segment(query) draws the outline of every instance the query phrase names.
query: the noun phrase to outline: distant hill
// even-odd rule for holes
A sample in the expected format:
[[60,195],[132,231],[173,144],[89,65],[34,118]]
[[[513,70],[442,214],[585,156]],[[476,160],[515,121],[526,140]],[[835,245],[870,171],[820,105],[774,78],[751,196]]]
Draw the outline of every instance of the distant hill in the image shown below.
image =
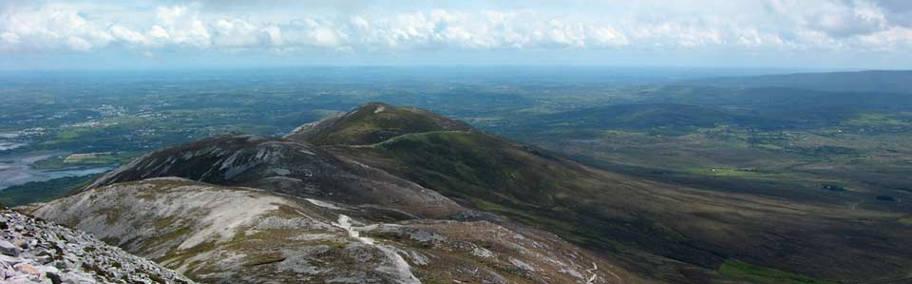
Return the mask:
[[912,82],[912,69],[902,71],[869,71],[814,73],[803,73],[741,77],[730,77],[703,79],[685,82],[689,85],[698,85],[745,88],[771,87],[792,88],[823,91],[840,92],[863,92],[912,93],[912,89],[909,88],[909,82]]
[[[826,91],[788,87],[731,87],[692,85],[670,85],[642,94],[638,101],[639,104],[660,105],[664,104],[687,105],[671,110],[676,115],[686,115],[690,118],[684,121],[713,120],[722,123],[733,121],[745,126],[768,128],[811,128],[831,126],[865,113],[886,113],[891,114],[907,112],[912,108],[912,93],[893,93],[882,91]],[[729,117],[720,117],[719,112]]]

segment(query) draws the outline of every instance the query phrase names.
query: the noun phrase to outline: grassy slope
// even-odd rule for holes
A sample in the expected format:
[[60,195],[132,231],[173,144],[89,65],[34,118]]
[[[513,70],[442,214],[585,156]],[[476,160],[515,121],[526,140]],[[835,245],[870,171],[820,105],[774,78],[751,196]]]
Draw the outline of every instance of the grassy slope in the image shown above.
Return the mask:
[[[688,256],[690,260],[711,266],[722,261],[708,253],[676,244],[676,233],[650,224],[655,222],[624,213],[622,208],[607,208],[598,201],[600,193],[597,188],[602,181],[576,164],[530,148],[523,148],[498,138],[475,132],[449,131],[436,131],[403,135],[369,147],[355,147],[335,148],[339,154],[355,155],[358,160],[383,168],[477,208],[507,216],[524,223],[554,232],[576,243],[609,251],[613,254],[623,254],[644,262],[666,262],[669,268],[675,266],[670,260],[643,255],[629,245],[651,247],[657,250],[676,251],[679,255]],[[679,277],[675,271],[663,271],[664,277]],[[609,235],[622,239],[605,238]],[[624,191],[633,189],[625,186]],[[647,267],[634,267],[643,270]]]
[[834,282],[822,281],[804,276],[779,270],[762,267],[739,261],[732,260],[726,262],[719,268],[719,272],[723,275],[740,280],[748,281],[752,283],[771,284],[799,284],[832,283]]
[[[442,130],[465,130],[469,127],[463,123],[431,115],[423,110],[407,108],[396,108],[388,105],[377,103],[372,103],[341,116],[323,122],[321,125],[330,127],[314,129],[307,134],[305,139],[313,144],[322,145],[342,144],[359,145],[376,143],[402,134]],[[293,140],[296,134],[292,134]]]
[[[842,235],[858,238],[887,238],[887,248],[904,232],[868,232],[847,222],[854,218],[874,218],[881,229],[885,219],[894,222],[897,216],[863,212],[849,213],[845,210],[785,203],[748,196],[710,193],[685,189],[591,169],[535,149],[477,132],[467,131],[434,131],[403,135],[369,146],[330,146],[338,154],[348,156],[407,178],[478,208],[493,211],[557,233],[567,239],[626,259],[633,268],[649,271],[667,279],[682,279],[686,266],[667,265],[677,260],[713,270],[740,254],[752,263],[826,277],[843,278],[868,273],[896,273],[889,268],[877,267],[908,264],[899,254],[882,247],[873,250],[860,248],[836,237]],[[768,241],[781,242],[784,246],[763,245]],[[863,259],[885,254],[877,262]],[[651,261],[667,261],[666,265],[646,264]],[[670,270],[656,271],[655,267],[677,267]],[[841,252],[834,250],[841,247],[850,247]],[[689,276],[691,280],[709,276]],[[666,258],[656,258],[648,254],[662,255]],[[849,274],[839,269],[854,269]],[[345,133],[345,129],[333,129],[339,133]]]

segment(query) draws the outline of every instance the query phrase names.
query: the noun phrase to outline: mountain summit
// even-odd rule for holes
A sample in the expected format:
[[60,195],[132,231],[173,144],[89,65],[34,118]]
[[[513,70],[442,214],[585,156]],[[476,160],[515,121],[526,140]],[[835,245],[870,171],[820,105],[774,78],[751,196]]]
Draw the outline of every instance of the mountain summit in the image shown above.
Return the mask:
[[[874,212],[794,203],[743,194],[712,192],[638,178],[589,167],[557,154],[475,130],[464,123],[418,109],[370,103],[345,114],[300,127],[284,138],[229,136],[211,138],[150,153],[102,177],[77,194],[42,205],[33,211],[35,215],[96,234],[107,242],[153,260],[197,280],[209,282],[238,282],[287,281],[383,283],[449,282],[522,283],[638,283],[655,281],[685,283],[743,281],[739,273],[761,271],[773,282],[814,282],[816,278],[864,280],[901,276],[912,263],[910,247],[901,245],[912,232],[908,226],[890,230],[868,230],[872,227],[891,225],[895,220]],[[883,246],[871,246],[868,239],[878,239]]]
[[467,207],[439,192],[349,156],[336,154],[336,145],[369,148],[394,138],[425,133],[472,130],[464,123],[442,117],[423,110],[370,103],[347,114],[301,128],[284,139],[272,139],[249,136],[216,137],[153,152],[103,176],[77,194],[47,203],[33,210],[32,214],[90,232],[111,244],[154,260],[201,282],[278,282],[425,283],[457,281],[477,283],[636,283],[647,281],[618,266],[613,260],[570,243],[549,232],[515,223],[501,216],[477,208]]
[[297,129],[287,136],[288,140],[299,141],[306,141],[315,145],[331,145],[335,144],[354,145],[365,145],[381,142],[393,137],[411,133],[421,133],[437,131],[468,131],[472,127],[462,122],[437,115],[431,112],[415,108],[397,107],[382,103],[369,103],[342,115],[330,117],[316,123],[305,125]]

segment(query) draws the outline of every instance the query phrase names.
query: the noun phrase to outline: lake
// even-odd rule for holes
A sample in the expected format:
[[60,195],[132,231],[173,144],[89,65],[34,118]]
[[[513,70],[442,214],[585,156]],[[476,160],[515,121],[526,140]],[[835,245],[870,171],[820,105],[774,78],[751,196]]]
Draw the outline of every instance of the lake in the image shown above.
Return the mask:
[[111,169],[111,167],[93,167],[87,168],[83,167],[57,170],[50,170],[36,169],[33,167],[34,163],[61,154],[56,152],[40,152],[38,153],[28,153],[0,155],[0,190],[13,186],[30,182],[41,181],[45,181],[63,177],[80,176],[102,173]]

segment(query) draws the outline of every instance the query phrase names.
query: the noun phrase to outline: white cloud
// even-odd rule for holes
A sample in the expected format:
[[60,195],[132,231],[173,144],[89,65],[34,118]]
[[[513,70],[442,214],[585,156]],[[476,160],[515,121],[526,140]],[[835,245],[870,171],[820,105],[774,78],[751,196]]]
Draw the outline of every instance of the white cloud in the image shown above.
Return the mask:
[[902,27],[894,27],[883,31],[862,36],[858,40],[860,45],[870,51],[878,51],[903,50],[907,51],[912,49],[912,28]]
[[158,25],[153,25],[148,32],[148,35],[153,42],[158,41],[166,41],[170,39],[170,35],[167,30],[165,30],[162,26]]
[[733,50],[853,50],[908,51],[912,37],[909,26],[897,16],[911,13],[904,3],[890,0],[777,0],[755,1],[719,0],[645,1],[578,1],[568,2],[567,6],[505,2],[490,8],[467,8],[468,4],[446,9],[436,9],[424,7],[356,7],[352,2],[337,6],[315,4],[313,12],[305,7],[270,9],[248,5],[217,9],[208,3],[149,6],[130,6],[117,1],[102,5],[38,2],[4,6],[0,14],[0,49],[4,52],[28,51],[33,52],[89,51],[112,46],[121,46],[145,51],[161,48],[248,50],[300,50],[321,49],[354,52],[406,52],[412,50],[444,50],[567,49],[610,50],[623,49],[646,50],[719,48]]
[[217,24],[217,20],[207,25],[200,19],[198,11],[194,10],[190,11],[190,7],[184,6],[176,5],[172,6],[158,7],[156,15],[157,23],[163,29],[167,32],[170,43],[177,45],[204,48],[212,45],[210,32],[208,27]]
[[0,40],[7,44],[16,44],[20,43],[20,37],[15,33],[9,32],[5,32],[1,34],[0,35]]
[[244,47],[259,46],[263,37],[261,35],[262,29],[246,21],[238,19],[220,19],[215,21],[213,28],[212,44],[219,47]]
[[93,46],[93,45],[84,39],[81,38],[76,36],[71,36],[66,39],[66,42],[67,46],[74,50],[79,51],[86,51],[90,50]]
[[262,30],[265,35],[268,42],[271,46],[280,46],[284,45],[284,41],[281,30],[278,26],[270,25],[263,28]]
[[828,4],[807,19],[811,28],[824,32],[834,37],[845,37],[873,33],[885,29],[887,25],[886,17],[877,5],[868,2],[852,2],[852,4],[846,5]]
[[5,40],[9,39],[8,44],[15,44],[10,48],[25,47],[39,49],[51,49],[64,47],[79,51],[85,51],[97,46],[107,45],[113,38],[103,27],[86,19],[76,10],[69,6],[49,5],[36,8],[11,11],[6,11],[0,18],[0,33],[13,36],[4,36]]
[[146,37],[140,33],[119,25],[115,25],[110,28],[110,32],[112,36],[116,39],[123,41],[130,44],[147,44],[148,41]]

